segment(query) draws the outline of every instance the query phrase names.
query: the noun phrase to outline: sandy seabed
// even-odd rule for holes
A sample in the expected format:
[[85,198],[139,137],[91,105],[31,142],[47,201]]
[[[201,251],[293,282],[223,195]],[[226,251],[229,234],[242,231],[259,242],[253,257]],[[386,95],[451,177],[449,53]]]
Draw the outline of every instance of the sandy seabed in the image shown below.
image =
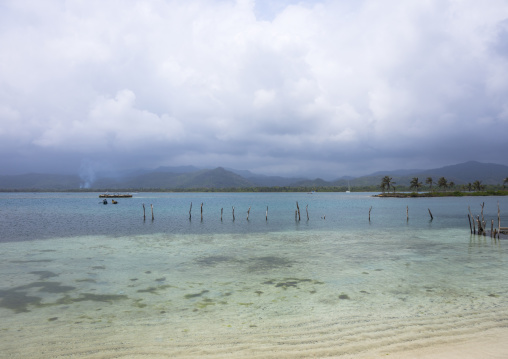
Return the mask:
[[110,322],[77,321],[70,326],[66,317],[55,319],[50,323],[37,323],[20,328],[3,330],[0,341],[0,358],[211,358],[441,358],[508,358],[508,317],[502,313],[491,313],[486,311],[466,314],[455,320],[445,315],[428,318],[378,318],[350,320],[340,323],[330,318],[314,318],[282,320],[278,323],[271,321],[265,325],[254,326],[228,320],[229,324],[218,319],[208,323],[201,321],[187,322],[182,318],[170,323],[162,316],[160,322],[138,318],[130,321]]
[[[487,240],[454,243],[452,238],[442,244],[442,235],[433,248],[431,238],[415,239],[401,252],[390,249],[372,251],[375,255],[364,257],[365,251],[356,241],[348,246],[348,237],[343,235],[337,252],[333,234],[321,234],[316,238],[303,235],[272,236],[268,240],[251,236],[236,246],[230,245],[236,238],[211,238],[209,245],[192,238],[191,243],[140,238],[122,239],[90,238],[5,244],[1,254],[0,358],[20,359],[33,358],[320,358],[508,358],[508,311],[505,250],[500,243]],[[382,237],[384,248],[390,238]],[[320,238],[330,238],[330,242],[319,242]],[[306,249],[311,241],[313,253]]]

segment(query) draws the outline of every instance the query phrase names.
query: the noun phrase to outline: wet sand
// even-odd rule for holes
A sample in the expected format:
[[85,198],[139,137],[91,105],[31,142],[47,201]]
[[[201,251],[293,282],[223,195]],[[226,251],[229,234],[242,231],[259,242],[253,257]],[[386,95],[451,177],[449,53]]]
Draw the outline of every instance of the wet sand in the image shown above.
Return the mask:
[[[266,327],[261,324],[257,326],[231,320],[223,321],[219,318],[208,322],[197,320],[189,322],[186,317],[168,321],[163,312],[159,321],[145,320],[137,313],[132,313],[135,319],[115,321],[113,308],[106,309],[112,320],[97,322],[84,318],[80,321],[73,318],[50,318],[44,323],[3,330],[0,342],[1,358],[164,358],[373,358],[504,358],[508,357],[508,317],[502,313],[479,312],[467,314],[455,319],[446,316],[429,318],[347,318],[345,322],[339,318],[331,318],[310,316],[306,318],[282,318],[277,324],[271,319]],[[69,325],[69,320],[76,320],[73,325]]]

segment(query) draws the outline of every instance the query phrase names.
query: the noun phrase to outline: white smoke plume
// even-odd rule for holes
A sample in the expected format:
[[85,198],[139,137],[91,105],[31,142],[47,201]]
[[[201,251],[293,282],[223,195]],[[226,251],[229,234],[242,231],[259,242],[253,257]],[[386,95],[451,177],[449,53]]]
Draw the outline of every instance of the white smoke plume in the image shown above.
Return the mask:
[[88,159],[82,159],[79,171],[79,175],[81,179],[84,182],[80,183],[80,188],[84,188],[87,189],[91,187],[96,178],[96,175],[92,161]]

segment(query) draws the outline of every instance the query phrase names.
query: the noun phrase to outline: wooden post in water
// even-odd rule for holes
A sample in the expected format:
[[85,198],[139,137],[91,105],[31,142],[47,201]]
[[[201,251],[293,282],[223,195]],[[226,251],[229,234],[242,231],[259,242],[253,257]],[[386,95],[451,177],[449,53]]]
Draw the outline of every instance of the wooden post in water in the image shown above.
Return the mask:
[[145,209],[145,205],[143,202],[143,216],[144,220],[146,220]]
[[485,227],[485,221],[483,213],[484,209],[484,201],[481,205],[481,215],[483,227]]
[[429,214],[431,218],[431,222],[433,220],[433,216],[429,208],[428,210]]
[[501,227],[500,220],[500,213],[499,200],[497,204],[498,204],[498,238],[500,238]]
[[201,222],[203,219],[203,203],[201,203]]
[[154,219],[153,204],[152,205],[151,203],[151,208],[152,218],[152,222]]
[[407,222],[409,219],[408,210],[408,206],[407,206],[406,210]]
[[475,218],[474,217],[472,214],[471,209],[470,211],[470,206],[468,206],[469,213],[472,221],[473,223],[473,234],[477,234],[476,233]]
[[478,232],[479,236],[481,234],[485,235],[482,221],[481,220],[479,215],[477,216],[478,226]]
[[494,229],[493,228],[494,224],[494,220],[492,218],[491,223],[491,231],[490,235],[492,238],[493,234]]
[[251,207],[250,206],[247,212],[247,222],[249,219],[250,211]]
[[299,211],[295,210],[295,221],[299,220],[298,219],[298,212]]
[[372,205],[369,210],[369,215],[368,219],[369,217],[369,223],[371,219],[371,215]]
[[190,203],[189,216],[189,220],[191,220],[191,214],[192,206],[192,202]]
[[221,208],[221,223],[223,219],[223,208]]
[[301,218],[300,215],[300,209],[299,208],[298,201],[296,201],[297,209],[298,216],[298,220],[299,222]]
[[306,208],[307,221],[309,221],[309,220],[308,205],[307,203]]
[[468,214],[468,218],[470,227],[470,233],[473,234],[473,229],[471,223],[471,219],[470,214]]
[[[484,232],[486,228],[486,224],[483,213],[484,209],[484,201],[481,205],[481,217],[482,229]],[[483,233],[484,235],[486,234],[484,233]]]
[[266,212],[266,216],[265,217],[267,222],[268,216],[268,207],[267,205]]
[[235,221],[235,215],[234,211],[235,209],[233,205],[232,207],[232,213],[233,221]]

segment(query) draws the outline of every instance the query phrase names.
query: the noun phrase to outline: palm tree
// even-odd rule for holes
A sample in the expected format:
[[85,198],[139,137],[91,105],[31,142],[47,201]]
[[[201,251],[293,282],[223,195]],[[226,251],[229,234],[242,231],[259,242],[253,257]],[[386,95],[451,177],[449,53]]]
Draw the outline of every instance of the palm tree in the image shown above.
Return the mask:
[[505,188],[505,184],[508,183],[508,177],[506,177],[505,179],[504,177],[503,184],[503,188]]
[[445,190],[448,186],[448,185],[447,181],[445,177],[441,177],[440,179],[439,177],[438,184],[437,182],[439,188],[444,188]]
[[474,181],[472,185],[474,190],[477,191],[481,191],[481,190],[483,187],[481,183],[481,181],[477,180],[475,181]]
[[387,189],[389,192],[390,188],[391,187],[392,187],[395,193],[395,188],[393,185],[396,183],[392,181],[393,179],[392,177],[386,176],[384,177],[383,178],[380,187],[382,188],[383,194]]
[[453,189],[455,187],[455,183],[452,181],[450,181],[448,185],[449,188]]
[[410,188],[415,188],[417,193],[418,193],[419,188],[422,186],[422,183],[418,181],[418,177],[413,177],[410,183]]
[[430,191],[432,191],[433,180],[432,177],[427,177],[425,183],[429,185]]
[[473,187],[471,183],[468,183],[467,186],[469,192],[471,192]]
[[383,193],[385,193],[387,184],[387,176],[383,177],[380,185],[380,189],[381,188]]

